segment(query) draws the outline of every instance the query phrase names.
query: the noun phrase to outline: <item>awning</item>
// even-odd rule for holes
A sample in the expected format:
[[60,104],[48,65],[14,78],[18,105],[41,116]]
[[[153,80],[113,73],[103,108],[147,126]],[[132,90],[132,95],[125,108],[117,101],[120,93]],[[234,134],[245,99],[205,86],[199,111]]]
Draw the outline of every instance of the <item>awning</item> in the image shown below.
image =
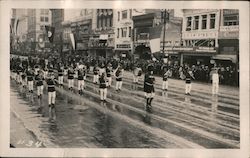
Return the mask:
[[99,39],[102,40],[107,40],[108,39],[108,35],[106,34],[102,34],[104,35],[100,35]]
[[236,63],[237,59],[237,56],[235,55],[230,55],[222,54],[218,54],[220,55],[216,55],[212,57],[213,59],[222,60],[228,60],[234,62],[232,63]]

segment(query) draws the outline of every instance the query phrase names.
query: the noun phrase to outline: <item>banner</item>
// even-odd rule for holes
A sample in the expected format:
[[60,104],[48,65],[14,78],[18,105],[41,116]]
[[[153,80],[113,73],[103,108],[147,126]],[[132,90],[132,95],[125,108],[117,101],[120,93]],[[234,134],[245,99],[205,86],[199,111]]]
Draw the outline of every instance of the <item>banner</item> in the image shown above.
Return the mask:
[[75,50],[75,43],[74,34],[72,33],[70,33],[70,38],[73,49]]
[[150,48],[152,53],[159,52],[160,50],[160,38],[155,38],[157,39],[151,39],[150,42]]
[[150,44],[151,53],[160,52],[160,41],[161,43],[160,39],[162,30],[162,26],[155,26],[157,27],[150,28],[149,32]]
[[47,26],[45,26],[46,32],[47,32],[47,36],[49,39],[50,43],[54,42],[53,41],[55,29],[55,27]]

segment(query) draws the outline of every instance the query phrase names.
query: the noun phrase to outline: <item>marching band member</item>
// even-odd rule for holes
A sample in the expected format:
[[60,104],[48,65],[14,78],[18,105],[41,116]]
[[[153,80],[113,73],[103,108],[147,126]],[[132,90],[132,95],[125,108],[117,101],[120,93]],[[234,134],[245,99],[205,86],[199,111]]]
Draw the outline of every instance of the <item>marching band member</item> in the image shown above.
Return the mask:
[[188,67],[187,67],[185,71],[185,75],[186,79],[185,84],[186,82],[185,89],[185,93],[186,95],[190,95],[192,86],[191,84],[191,80],[192,78],[195,79],[191,69]]
[[97,83],[98,81],[99,75],[98,77],[99,70],[96,65],[95,67],[94,65],[93,72],[94,74],[93,79],[93,83]]
[[153,75],[153,71],[152,69],[148,69],[148,71],[145,75],[144,82],[144,89],[146,100],[146,110],[147,110],[151,111],[152,103],[152,101],[155,95],[154,85],[155,79]]
[[43,79],[44,81],[43,75],[41,70],[39,70],[37,75],[35,77],[37,88],[37,93],[38,99],[42,100],[40,99],[42,99],[43,91]]
[[74,73],[75,75],[73,68],[74,67],[70,67],[68,73],[68,86],[69,90],[73,91],[74,81]]
[[26,74],[27,74],[28,89],[30,93],[33,93],[33,85],[34,73],[30,66],[29,66]]
[[48,98],[49,114],[49,120],[54,120],[55,122],[56,118],[55,103],[56,93],[55,86],[56,82],[55,79],[54,74],[53,72],[49,72],[49,77],[47,81],[48,89]]
[[138,64],[134,70],[133,75],[133,82],[137,84],[139,81],[139,79],[142,74],[142,70],[139,66]]
[[106,73],[108,82],[108,87],[110,87],[112,83],[112,68],[110,63],[109,63],[106,69]]
[[107,96],[107,82],[105,78],[105,74],[103,73],[102,73],[99,79],[100,87],[99,85],[100,91],[100,97],[101,101],[104,101],[105,103]]
[[81,66],[78,71],[78,90],[80,95],[84,94],[83,93],[84,86],[85,82],[84,79],[85,81],[86,74],[83,68]]
[[168,79],[171,75],[171,71],[169,68],[168,70],[166,69],[163,70],[164,74],[163,72],[163,78],[162,89],[163,91],[167,91],[168,89]]
[[63,81],[64,69],[62,64],[59,64],[58,71],[58,83],[60,87],[63,87]]
[[118,66],[117,70],[115,71],[116,85],[116,91],[120,91],[122,87],[122,80],[123,74],[123,70],[121,66]]

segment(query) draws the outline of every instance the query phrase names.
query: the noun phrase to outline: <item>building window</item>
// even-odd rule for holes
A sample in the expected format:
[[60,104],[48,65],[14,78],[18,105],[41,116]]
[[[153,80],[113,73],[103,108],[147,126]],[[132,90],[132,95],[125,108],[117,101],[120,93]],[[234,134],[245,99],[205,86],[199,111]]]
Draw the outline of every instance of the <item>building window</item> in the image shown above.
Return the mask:
[[113,25],[113,16],[110,16],[109,20],[110,19],[109,23],[110,21],[110,27],[114,26]]
[[215,27],[215,14],[210,14],[210,29],[214,29]]
[[198,30],[199,28],[199,16],[195,16],[194,19],[193,31],[194,30]]
[[187,17],[187,22],[186,31],[190,31],[191,29],[192,17]]
[[44,30],[44,26],[40,26],[40,30]]
[[123,10],[125,11],[122,11],[122,19],[127,19],[127,10]]
[[118,21],[120,21],[120,12],[118,12]]
[[202,29],[206,29],[207,27],[207,15],[202,15]]
[[45,22],[48,22],[48,17],[45,17]]
[[44,17],[40,17],[40,21],[43,22],[44,22]]
[[129,37],[131,37],[132,33],[132,29],[133,28],[129,27]]
[[107,27],[110,27],[110,17],[107,17],[106,21],[107,19]]
[[107,27],[107,24],[108,18],[104,18],[103,21],[104,19],[104,27]]
[[130,11],[129,14],[129,18],[132,19],[132,9],[128,10]]
[[123,27],[125,28],[122,28],[122,37],[126,37],[127,35],[127,27]]
[[117,38],[119,38],[119,33],[120,29],[118,27],[117,32]]
[[239,24],[239,16],[235,14],[233,15],[224,15],[224,26],[240,25]]

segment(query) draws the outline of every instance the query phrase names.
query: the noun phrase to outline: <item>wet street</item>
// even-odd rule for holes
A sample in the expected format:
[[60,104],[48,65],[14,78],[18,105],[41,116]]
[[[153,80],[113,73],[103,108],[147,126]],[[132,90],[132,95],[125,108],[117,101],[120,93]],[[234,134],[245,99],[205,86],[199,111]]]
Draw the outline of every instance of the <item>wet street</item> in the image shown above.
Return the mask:
[[[47,92],[45,87],[43,99],[41,103],[36,99],[36,92],[33,97],[28,96],[23,93],[19,85],[12,81],[10,89],[11,93],[11,133],[10,140],[12,145],[16,147],[49,147],[72,148],[179,148],[239,148],[240,141],[239,126],[239,89],[234,87],[221,86],[218,96],[211,96],[211,84],[198,83],[194,83],[192,89],[191,96],[184,95],[184,81],[176,80],[169,80],[169,89],[166,93],[162,93],[161,88],[161,78],[156,78],[156,95],[153,101],[153,112],[149,113],[145,111],[145,100],[143,90],[142,78],[139,85],[132,84],[132,74],[127,72],[124,79],[122,91],[118,92],[115,91],[115,80],[112,84],[112,87],[108,89],[108,96],[107,103],[101,102],[99,98],[99,86],[92,83],[92,74],[87,77],[86,85],[83,96],[78,95],[76,79],[74,92],[67,91],[67,80],[65,79],[64,88],[56,87],[56,107],[57,121],[52,123],[48,121],[48,115]],[[43,108],[43,111],[39,108],[40,104]]]

